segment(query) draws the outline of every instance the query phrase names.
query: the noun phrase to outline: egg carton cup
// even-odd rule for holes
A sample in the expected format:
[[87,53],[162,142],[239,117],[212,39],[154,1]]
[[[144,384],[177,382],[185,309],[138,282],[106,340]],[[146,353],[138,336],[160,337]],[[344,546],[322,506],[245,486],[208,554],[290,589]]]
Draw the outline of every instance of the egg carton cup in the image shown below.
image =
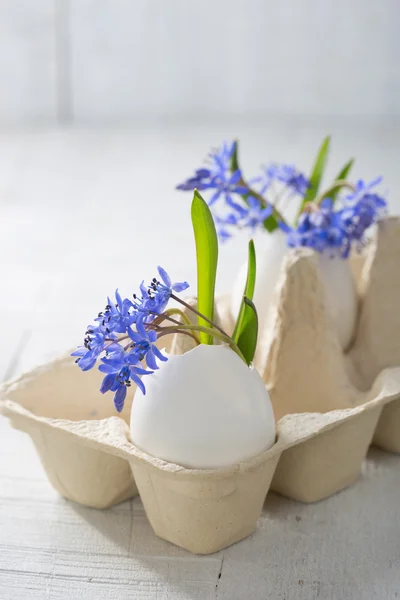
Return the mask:
[[[271,486],[291,497],[307,501],[322,498],[352,483],[360,475],[360,466],[370,442],[382,408],[400,390],[400,368],[381,373],[370,393],[370,399],[360,406],[350,409],[333,411],[327,414],[311,413],[286,415],[277,424],[277,441],[273,447],[256,457],[228,468],[206,470],[188,469],[147,455],[130,442],[128,424],[120,417],[108,417],[98,420],[69,420],[38,415],[40,404],[44,404],[44,413],[48,404],[40,394],[31,405],[36,414],[12,399],[2,400],[1,411],[9,417],[13,426],[30,434],[36,446],[50,481],[60,494],[82,504],[103,508],[135,495],[137,488],[154,532],[162,538],[195,553],[209,554],[239,541],[254,531],[267,493]],[[34,378],[46,378],[37,389],[45,388],[46,379],[53,381],[57,372],[70,370],[70,362],[64,358],[35,373]],[[68,394],[64,398],[64,410],[68,412]],[[14,390],[26,383],[20,379]],[[61,400],[51,393],[53,403]],[[78,369],[68,374],[73,378]]]

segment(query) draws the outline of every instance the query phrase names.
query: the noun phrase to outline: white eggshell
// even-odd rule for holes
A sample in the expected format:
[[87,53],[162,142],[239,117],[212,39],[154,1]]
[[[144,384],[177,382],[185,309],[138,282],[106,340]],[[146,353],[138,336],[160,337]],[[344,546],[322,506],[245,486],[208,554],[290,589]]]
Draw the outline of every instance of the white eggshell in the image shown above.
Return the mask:
[[132,406],[130,428],[132,443],[150,455],[191,468],[215,468],[228,466],[260,454],[275,443],[275,422],[270,398],[261,378],[256,370],[248,367],[232,350],[225,346],[200,345],[181,356],[170,356],[168,362],[163,363],[157,371],[145,378],[146,396],[137,388]]
[[[327,253],[319,254],[319,259],[322,279],[326,287],[327,298],[334,320],[341,347],[345,350],[351,341],[354,333],[357,316],[357,306],[358,302],[356,289],[349,262],[338,257],[331,258]],[[259,330],[262,331],[266,327],[274,292],[280,273],[283,259],[288,251],[285,234],[280,229],[271,234],[263,235],[264,240],[257,240],[256,249],[257,270],[255,291],[253,299],[259,316]],[[234,284],[231,303],[231,312],[235,320],[238,313],[245,285],[247,270],[247,263],[241,269]]]
[[346,350],[352,340],[356,325],[358,305],[358,300],[356,287],[350,265],[349,260],[344,260],[339,257],[330,257],[325,253],[320,255],[320,266],[322,278],[325,285],[327,299],[335,324],[339,342],[343,350]]

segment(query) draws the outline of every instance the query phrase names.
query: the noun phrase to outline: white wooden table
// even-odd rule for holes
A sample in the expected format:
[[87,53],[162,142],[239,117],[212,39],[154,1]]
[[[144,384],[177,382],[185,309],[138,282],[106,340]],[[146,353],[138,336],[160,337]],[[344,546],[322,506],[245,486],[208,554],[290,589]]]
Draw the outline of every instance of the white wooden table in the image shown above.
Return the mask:
[[[0,300],[0,380],[28,369],[78,343],[89,321],[116,286],[130,294],[141,280],[152,276],[159,262],[177,279],[185,278],[195,284],[194,252],[189,214],[189,197],[174,191],[173,185],[191,172],[211,145],[235,135],[242,139],[243,165],[249,170],[270,159],[293,161],[306,169],[321,138],[328,130],[335,134],[331,170],[332,175],[350,155],[357,155],[355,174],[368,178],[384,173],[393,213],[400,208],[395,192],[400,183],[398,159],[400,124],[371,121],[302,121],[293,120],[260,123],[176,124],[150,129],[135,127],[125,130],[42,130],[26,132],[11,131],[0,133],[0,238],[2,294]],[[374,449],[370,451],[363,478],[354,487],[316,505],[304,505],[270,494],[255,534],[239,544],[209,557],[196,557],[153,536],[139,498],[103,512],[85,508],[60,499],[48,484],[29,437],[11,429],[5,419],[0,417],[0,600],[76,600],[175,599],[330,600],[389,600],[400,597],[400,458]],[[227,289],[245,252],[244,239],[239,239],[221,250],[219,289]]]

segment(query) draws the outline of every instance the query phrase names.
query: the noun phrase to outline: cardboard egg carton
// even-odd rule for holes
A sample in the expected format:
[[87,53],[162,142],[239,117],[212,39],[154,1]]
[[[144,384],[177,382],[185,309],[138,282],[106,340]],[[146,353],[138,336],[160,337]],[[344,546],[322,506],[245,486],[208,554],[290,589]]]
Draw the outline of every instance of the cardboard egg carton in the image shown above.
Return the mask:
[[[288,253],[277,289],[272,325],[261,337],[256,361],[270,394],[277,420],[277,438],[273,447],[256,457],[228,468],[205,470],[188,469],[150,456],[134,446],[129,439],[129,400],[120,416],[116,416],[109,395],[103,396],[98,392],[102,375],[94,370],[82,374],[69,355],[34,370],[3,386],[1,408],[15,427],[27,432],[33,440],[50,481],[60,494],[76,502],[97,508],[107,508],[139,493],[151,525],[157,535],[194,553],[209,554],[242,539],[254,531],[268,489],[305,503],[320,500],[354,483],[360,474],[362,462],[372,440],[384,449],[400,453],[400,366],[400,318],[397,314],[400,298],[396,261],[400,253],[400,221],[391,217],[380,224],[374,243],[369,247],[365,261],[358,260],[354,267],[359,274],[360,312],[356,336],[350,351],[345,356],[339,346],[325,299],[316,259],[311,251],[299,250]],[[220,298],[217,308],[218,320],[228,329],[231,325],[226,299]],[[190,349],[190,338],[182,336],[172,340],[170,351],[177,353]]]

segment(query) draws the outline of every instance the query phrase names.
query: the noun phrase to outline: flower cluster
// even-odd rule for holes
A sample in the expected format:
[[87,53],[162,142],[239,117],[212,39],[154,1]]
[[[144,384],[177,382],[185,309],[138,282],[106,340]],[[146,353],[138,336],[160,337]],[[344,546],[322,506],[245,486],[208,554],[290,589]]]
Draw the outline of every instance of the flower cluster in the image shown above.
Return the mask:
[[272,206],[262,206],[259,200],[252,196],[248,196],[246,200],[248,206],[236,204],[233,210],[224,217],[215,216],[215,220],[218,230],[218,235],[221,241],[226,241],[232,237],[232,230],[243,229],[249,229],[252,236],[255,232],[273,212]]
[[[100,358],[99,370],[105,374],[100,390],[103,393],[110,391],[114,392],[114,404],[118,412],[122,410],[127,392],[132,380],[145,395],[145,387],[140,377],[151,374],[158,368],[156,359],[163,361],[167,360],[155,344],[162,330],[159,322],[169,317],[165,312],[170,298],[174,296],[173,292],[181,292],[189,287],[187,282],[173,283],[164,269],[157,267],[161,281],[154,278],[147,288],[142,281],[140,288],[141,296],[134,294],[132,300],[128,298],[123,299],[117,289],[114,303],[109,299],[104,311],[100,312],[95,320],[95,324],[88,327],[83,345],[71,354],[77,357],[76,362],[83,371],[91,370]],[[149,370],[140,365],[144,359]]]
[[277,164],[273,163],[263,168],[263,173],[259,176],[251,180],[252,183],[260,184],[260,188],[259,193],[262,195],[271,189],[271,186],[277,183],[282,185],[292,194],[297,194],[301,196],[304,196],[310,184],[308,180],[294,165],[286,164]]
[[231,162],[234,149],[234,142],[229,143],[224,142],[220,148],[209,153],[208,157],[207,166],[196,170],[194,175],[176,187],[183,191],[192,191],[197,188],[200,191],[209,189],[214,191],[208,203],[211,205],[221,198],[225,200],[228,205],[234,206],[233,194],[248,194],[248,189],[242,182],[242,176],[240,170],[231,171]]
[[[292,165],[280,164],[272,164],[263,168],[262,175],[249,181],[261,189],[257,192],[245,182],[240,169],[233,170],[232,160],[235,149],[236,142],[224,142],[219,149],[210,153],[208,157],[207,166],[196,170],[193,176],[176,187],[180,190],[187,191],[196,189],[200,191],[209,190],[213,192],[208,201],[209,206],[215,205],[219,199],[225,201],[218,203],[219,212],[214,209],[214,214],[220,240],[225,241],[231,238],[234,232],[243,229],[248,229],[251,235],[262,226],[278,202],[284,201],[295,194],[303,196],[309,185],[308,179]],[[268,191],[269,197],[263,197]]]
[[335,211],[334,201],[327,197],[318,205],[310,203],[306,207],[304,212],[300,215],[297,226],[293,228],[284,223],[279,223],[280,227],[287,235],[287,242],[290,247],[308,247],[320,252],[328,251],[333,255],[338,255],[344,258],[348,257],[353,243],[362,247],[365,231],[380,218],[387,205],[385,199],[373,191],[373,188],[381,182],[381,177],[367,184],[363,180],[358,181],[353,192],[345,197],[341,207]]

